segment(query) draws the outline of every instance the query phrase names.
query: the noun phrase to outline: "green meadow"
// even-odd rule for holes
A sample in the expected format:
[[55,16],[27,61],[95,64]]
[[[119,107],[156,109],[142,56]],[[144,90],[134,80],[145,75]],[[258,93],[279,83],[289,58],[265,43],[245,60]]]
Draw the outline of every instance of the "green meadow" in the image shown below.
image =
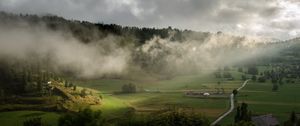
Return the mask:
[[[232,91],[233,89],[237,88],[242,84],[241,77],[242,73],[236,72],[236,70],[232,70],[231,73],[235,79],[230,81],[224,78],[217,78],[212,74],[181,75],[167,80],[157,80],[145,81],[135,80],[113,79],[78,80],[74,80],[74,83],[79,86],[78,89],[82,87],[94,89],[100,92],[99,95],[103,96],[103,101],[101,105],[94,105],[90,107],[94,110],[101,110],[103,115],[108,119],[116,119],[121,117],[128,112],[132,110],[139,113],[144,113],[155,112],[171,106],[175,106],[179,108],[183,108],[188,110],[192,110],[205,116],[211,121],[227,110],[229,107],[229,98],[225,97],[221,98],[198,98],[188,97],[185,95],[185,91],[194,90],[204,92],[216,92],[216,88],[223,88],[225,92],[224,96],[228,96]],[[23,121],[30,117],[42,117],[44,123],[56,126],[60,114],[50,112],[28,111],[15,111],[13,112],[4,112],[0,113],[0,121],[3,122],[7,125],[21,125]],[[116,94],[114,93],[120,91],[122,86],[129,83],[132,83],[136,85],[139,92],[132,94]],[[144,90],[150,90],[148,92]],[[16,120],[18,121],[11,121]]]
[[[194,98],[185,96],[185,91],[194,90],[205,92],[216,92],[216,88],[224,88],[225,92],[225,96],[229,95],[233,89],[237,88],[244,82],[240,80],[242,73],[236,72],[236,70],[230,71],[235,79],[235,80],[228,81],[227,79],[222,79],[217,78],[212,74],[202,74],[192,75],[178,76],[171,79],[165,80],[143,81],[126,80],[110,79],[105,79],[85,81],[79,81],[75,82],[80,86],[94,89],[99,90],[104,99],[103,98],[103,105],[91,106],[95,109],[100,109],[105,116],[113,118],[121,116],[131,109],[141,113],[154,112],[165,108],[171,106],[176,106],[182,108],[193,109],[194,112],[200,113],[206,116],[211,120],[213,120],[228,109],[229,105],[229,98]],[[132,94],[115,94],[114,92],[120,91],[122,86],[127,83],[134,83],[137,87],[140,92]],[[143,90],[149,90],[149,92],[141,91]]]
[[42,123],[48,125],[54,126],[57,125],[60,114],[54,112],[50,112],[34,111],[13,111],[9,112],[1,112],[0,114],[0,118],[1,126],[22,126],[24,121],[26,121],[26,120],[38,117],[41,117],[42,119]]
[[[298,98],[299,94],[300,87],[300,83],[286,83],[279,86],[279,90],[274,92],[273,90],[272,92],[272,86],[271,82],[263,83],[254,82],[250,81],[248,85],[244,87],[245,88],[241,90],[238,95],[238,103],[240,103],[244,102],[248,104],[249,109],[252,113],[254,115],[273,114],[274,118],[275,117],[282,123],[287,120],[292,110],[293,111],[300,111],[300,99]],[[226,118],[221,123],[221,124],[225,124],[232,123],[234,118],[234,112],[233,112]]]

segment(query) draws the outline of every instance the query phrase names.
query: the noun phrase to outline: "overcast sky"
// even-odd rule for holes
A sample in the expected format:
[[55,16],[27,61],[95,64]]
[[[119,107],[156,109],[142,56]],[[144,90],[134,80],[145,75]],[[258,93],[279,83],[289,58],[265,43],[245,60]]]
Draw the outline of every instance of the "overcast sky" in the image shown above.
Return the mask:
[[53,14],[70,19],[84,20],[94,22],[113,23],[132,26],[159,27],[165,27],[170,26],[181,29],[189,29],[199,31],[207,31],[212,32],[221,31],[229,33],[283,39],[293,38],[300,35],[300,0],[0,0],[0,10],[16,13],[43,14]]

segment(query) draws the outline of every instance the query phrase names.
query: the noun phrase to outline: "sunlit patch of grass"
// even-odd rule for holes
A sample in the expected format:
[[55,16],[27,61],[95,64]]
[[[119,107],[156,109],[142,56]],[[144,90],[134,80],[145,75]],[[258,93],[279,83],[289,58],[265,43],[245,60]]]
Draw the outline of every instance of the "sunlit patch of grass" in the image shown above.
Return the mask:
[[[244,81],[240,80],[242,73],[238,72],[237,73],[235,69],[230,71],[235,79],[230,81],[224,78],[215,78],[211,71],[205,74],[185,75],[177,76],[169,79],[150,81],[146,81],[142,82],[133,80],[104,79],[100,80],[80,81],[74,82],[81,86],[99,90],[102,94],[103,100],[101,105],[96,105],[92,106],[93,109],[102,110],[104,116],[111,118],[116,118],[121,116],[128,111],[133,109],[137,112],[146,112],[157,111],[162,109],[169,105],[173,105],[185,108],[189,108],[194,109],[201,113],[206,114],[212,120],[214,119],[222,113],[226,111],[229,106],[229,102],[228,99],[213,99],[209,98],[205,99],[188,97],[184,95],[185,90],[195,90],[216,92],[216,88],[224,88],[227,96],[233,89],[239,87]],[[140,89],[154,90],[160,92],[140,92],[132,94],[119,94],[117,95],[113,93],[121,90],[122,84],[133,83]],[[222,82],[219,85],[218,82]],[[209,112],[210,109],[213,112]]]
[[103,100],[101,105],[92,105],[91,108],[95,110],[101,110],[104,116],[108,117],[109,118],[114,118],[120,116],[121,116],[127,112],[130,108],[130,106],[128,106],[124,100],[119,99],[119,98],[104,94],[103,96]]

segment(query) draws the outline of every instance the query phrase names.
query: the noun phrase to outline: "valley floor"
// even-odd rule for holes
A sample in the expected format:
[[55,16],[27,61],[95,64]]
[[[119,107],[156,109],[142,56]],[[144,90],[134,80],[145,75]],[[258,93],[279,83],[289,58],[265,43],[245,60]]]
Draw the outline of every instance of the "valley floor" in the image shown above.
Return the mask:
[[[200,113],[207,117],[211,122],[223,113],[230,107],[229,99],[228,97],[232,90],[241,86],[243,82],[240,78],[243,73],[237,72],[237,70],[232,70],[230,71],[235,80],[229,80],[225,78],[215,78],[215,76],[211,74],[203,74],[180,76],[167,80],[145,81],[122,80],[116,79],[81,80],[72,80],[79,86],[94,89],[100,91],[99,95],[101,95],[103,99],[102,105],[92,105],[91,108],[95,110],[101,110],[104,116],[109,119],[116,119],[123,116],[127,112],[133,110],[139,113],[145,113],[154,112],[165,108],[169,106],[176,106],[181,108],[185,108],[194,112]],[[244,88],[239,96],[239,101],[249,101],[250,108],[258,108],[252,111],[260,113],[264,113],[263,109],[271,102],[279,104],[277,107],[288,106],[290,105],[281,105],[282,103],[276,103],[279,101],[267,101],[263,102],[259,101],[260,97],[262,101],[266,98],[274,99],[273,92],[268,93],[264,92],[271,89],[268,84],[255,84],[251,83]],[[24,120],[23,115],[35,113],[43,113],[42,116],[47,123],[56,125],[59,114],[50,112],[20,111],[15,111],[13,112],[5,112],[0,114],[0,122],[7,123],[8,126],[13,124],[18,122],[19,125]],[[195,91],[215,93],[219,88],[223,88],[225,93],[223,98],[217,98],[211,97],[201,98],[187,97],[185,94],[186,91]],[[122,85],[129,83],[133,83],[137,85],[138,90],[144,90],[140,92],[132,94],[115,94],[115,92],[120,91],[122,86]],[[232,122],[232,114],[222,121],[226,123]],[[6,117],[16,115],[11,119],[19,120],[16,122],[13,121]],[[286,115],[281,112],[275,113],[282,117]],[[287,90],[292,90],[293,87],[289,88],[286,84]],[[285,112],[289,112],[290,108],[286,108]],[[286,104],[295,104],[286,102]],[[279,108],[273,108],[279,111]],[[256,92],[262,92],[259,94]],[[292,99],[288,101],[294,101]],[[264,110],[268,111],[269,109]],[[276,107],[276,105],[272,106]]]

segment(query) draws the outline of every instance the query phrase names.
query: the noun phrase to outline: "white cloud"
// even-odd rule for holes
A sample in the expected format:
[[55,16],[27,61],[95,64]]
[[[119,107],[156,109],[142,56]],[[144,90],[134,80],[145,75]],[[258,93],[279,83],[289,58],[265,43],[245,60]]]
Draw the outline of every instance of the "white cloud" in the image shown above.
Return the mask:
[[18,13],[24,13],[41,14],[50,13],[65,17],[69,19],[87,20],[93,22],[115,23],[123,25],[154,27],[164,27],[171,26],[183,29],[189,29],[201,31],[209,31],[213,32],[220,31],[229,32],[235,34],[260,36],[265,37],[284,39],[297,36],[299,32],[291,32],[294,31],[299,31],[300,12],[300,2],[296,0],[253,0],[249,1],[243,0],[150,0],[84,0],[50,0],[0,0],[0,9],[6,11]]

